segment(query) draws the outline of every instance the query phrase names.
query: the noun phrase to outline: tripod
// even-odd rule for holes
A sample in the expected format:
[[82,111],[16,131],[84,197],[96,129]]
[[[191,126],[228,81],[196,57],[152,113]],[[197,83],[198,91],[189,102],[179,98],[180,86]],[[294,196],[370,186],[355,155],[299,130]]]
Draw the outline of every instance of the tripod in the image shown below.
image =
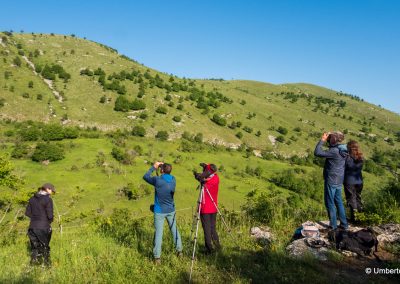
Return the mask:
[[220,215],[224,225],[231,236],[233,238],[231,231],[226,222],[223,216],[211,195],[208,189],[205,185],[201,184],[199,185],[200,190],[199,197],[197,203],[197,207],[198,205],[192,224],[191,237],[193,237],[194,227],[196,227],[195,232],[193,249],[192,254],[192,259],[190,273],[189,283],[191,282],[194,263],[197,244],[198,231],[200,218],[200,214],[202,206],[202,203],[205,193],[206,192],[217,210],[218,214]]

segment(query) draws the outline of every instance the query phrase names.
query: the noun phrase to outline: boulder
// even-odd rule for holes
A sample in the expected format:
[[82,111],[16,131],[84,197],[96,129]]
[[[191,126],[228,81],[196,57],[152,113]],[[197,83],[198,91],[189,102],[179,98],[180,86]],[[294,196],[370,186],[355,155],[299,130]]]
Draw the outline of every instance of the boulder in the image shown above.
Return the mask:
[[251,235],[252,238],[256,240],[259,244],[263,245],[267,245],[271,243],[273,239],[274,238],[272,233],[270,232],[270,228],[268,227],[263,226],[261,227],[252,227],[250,231]]
[[300,258],[306,255],[311,255],[318,259],[322,261],[326,261],[328,258],[327,254],[329,250],[327,247],[315,248],[310,246],[306,244],[305,238],[303,238],[294,241],[288,245],[286,249],[290,256],[297,258]]

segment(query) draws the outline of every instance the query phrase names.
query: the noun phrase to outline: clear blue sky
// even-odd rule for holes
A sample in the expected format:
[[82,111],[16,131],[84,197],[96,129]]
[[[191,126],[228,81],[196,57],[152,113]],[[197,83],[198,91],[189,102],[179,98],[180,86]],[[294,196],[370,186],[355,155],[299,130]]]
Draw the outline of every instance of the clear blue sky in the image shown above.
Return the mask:
[[115,48],[121,53],[157,70],[191,78],[249,79],[273,83],[302,82],[312,83],[359,96],[370,102],[400,113],[400,23],[400,1],[376,0],[344,1],[278,0],[274,1],[204,0],[156,1],[152,0],[140,1],[30,1],[20,0],[1,3],[0,30],[9,30],[41,33],[73,34],[100,42]]

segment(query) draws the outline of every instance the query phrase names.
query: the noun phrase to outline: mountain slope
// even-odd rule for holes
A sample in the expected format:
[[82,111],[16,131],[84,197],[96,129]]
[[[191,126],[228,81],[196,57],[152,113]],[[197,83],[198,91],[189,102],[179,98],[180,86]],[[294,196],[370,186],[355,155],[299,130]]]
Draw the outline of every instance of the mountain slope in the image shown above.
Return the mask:
[[[160,130],[168,130],[170,139],[179,138],[185,130],[193,134],[202,133],[205,140],[233,147],[237,147],[243,143],[260,150],[266,150],[287,155],[304,154],[307,149],[311,149],[316,138],[325,130],[348,130],[348,137],[364,139],[368,149],[375,147],[389,149],[393,147],[383,140],[396,141],[394,134],[400,131],[400,117],[396,114],[360,100],[351,96],[313,85],[300,83],[276,85],[252,81],[195,80],[180,78],[150,69],[122,55],[118,54],[116,50],[100,44],[72,36],[31,34],[16,34],[2,33],[0,47],[1,89],[0,96],[4,101],[1,111],[1,117],[20,121],[28,119],[88,127],[96,127],[102,130],[129,129],[136,124],[147,128],[147,136],[152,137]],[[114,110],[116,99],[122,96],[132,103],[135,99],[145,103],[145,110],[123,112]],[[55,79],[45,82],[44,77],[49,77],[44,71],[46,64],[51,68],[55,65],[62,68],[61,73],[53,72]],[[220,121],[221,126],[211,121],[215,114]],[[277,132],[279,127],[287,129],[287,134]],[[22,62],[21,67],[15,66],[16,57]],[[278,135],[283,142],[273,142]],[[62,97],[63,101],[55,97],[54,92]],[[140,118],[140,113],[146,113],[147,117]],[[166,108],[163,110],[155,111],[161,106]],[[137,99],[139,92],[145,95]],[[103,74],[103,84],[99,81]],[[53,89],[49,88],[49,83],[53,84]],[[40,73],[35,74],[33,67]],[[100,70],[96,76],[96,70]]]

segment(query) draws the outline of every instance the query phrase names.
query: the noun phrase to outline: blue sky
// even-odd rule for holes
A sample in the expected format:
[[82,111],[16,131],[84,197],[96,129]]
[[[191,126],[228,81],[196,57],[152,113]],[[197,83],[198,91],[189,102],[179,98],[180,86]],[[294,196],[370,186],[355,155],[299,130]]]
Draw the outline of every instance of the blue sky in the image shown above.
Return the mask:
[[197,78],[247,79],[274,83],[303,82],[311,83],[356,95],[370,102],[400,113],[400,19],[400,1],[379,0],[347,1],[294,1],[242,1],[238,0],[160,1],[151,0],[145,1],[32,1],[18,0],[1,4],[0,30],[9,30],[42,33],[73,34],[103,43],[117,49],[121,53],[160,71],[174,74],[182,77]]

